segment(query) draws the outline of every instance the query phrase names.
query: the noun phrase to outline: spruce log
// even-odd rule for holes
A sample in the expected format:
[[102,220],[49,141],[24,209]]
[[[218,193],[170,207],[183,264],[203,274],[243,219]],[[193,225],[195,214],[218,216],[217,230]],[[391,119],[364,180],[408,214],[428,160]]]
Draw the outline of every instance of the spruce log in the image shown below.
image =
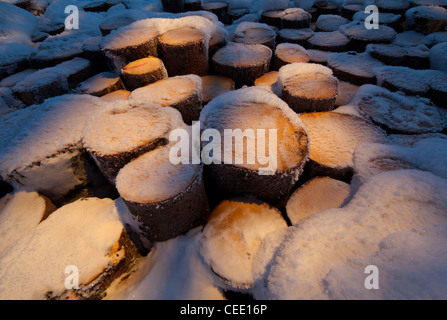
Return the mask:
[[123,79],[128,90],[132,91],[140,87],[142,87],[168,77],[167,71],[163,63],[163,61],[155,57],[147,57],[132,62],[123,67],[122,72]]

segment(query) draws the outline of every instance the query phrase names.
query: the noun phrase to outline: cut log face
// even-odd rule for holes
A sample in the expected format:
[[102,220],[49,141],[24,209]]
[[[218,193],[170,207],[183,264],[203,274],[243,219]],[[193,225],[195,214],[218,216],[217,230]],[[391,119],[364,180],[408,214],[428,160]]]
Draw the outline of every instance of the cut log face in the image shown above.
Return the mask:
[[[306,133],[301,125],[297,116],[286,104],[273,94],[258,88],[246,88],[224,94],[210,102],[202,111],[201,120],[205,128],[211,128],[219,131],[222,137],[219,152],[213,152],[206,169],[213,184],[220,194],[227,195],[238,195],[249,194],[269,203],[281,205],[301,173],[306,159],[308,150]],[[225,135],[235,134],[234,130],[239,130],[246,139],[239,137],[235,137],[237,141],[233,144],[231,139],[231,145],[225,145]],[[259,154],[269,155],[270,162],[262,165]],[[269,103],[261,102],[265,100]]]
[[[379,25],[384,25],[392,28],[396,30],[401,29],[400,24],[400,23],[402,19],[402,15],[398,14],[388,13],[379,12]],[[363,21],[363,22],[368,18],[369,14],[364,12],[365,11],[360,11],[356,13],[355,13],[353,17],[353,21]]]
[[281,19],[283,28],[295,29],[308,28],[309,28],[312,17],[312,15],[306,11],[300,8],[291,8],[284,10],[281,15]]
[[409,47],[405,47],[392,44],[370,44],[366,46],[366,51],[373,57],[379,60],[388,65],[401,66],[405,66],[410,67],[414,69],[429,69],[430,65],[429,56],[429,49],[425,45],[421,45]]
[[316,22],[315,27],[315,31],[330,32],[332,32],[338,30],[340,26],[346,24],[350,21],[349,20],[338,15],[334,14],[324,14],[319,16]]
[[207,104],[210,101],[216,97],[222,94],[235,89],[234,81],[230,78],[223,76],[213,75],[210,75],[202,77],[202,84],[203,92],[202,99],[203,105]]
[[294,43],[303,46],[307,46],[308,43],[307,40],[314,35],[314,31],[310,29],[306,28],[302,29],[283,29],[279,30],[278,35],[278,42],[281,43]]
[[332,70],[318,64],[298,63],[287,65],[281,68],[278,75],[280,87],[282,88],[282,97],[295,112],[300,113],[304,112],[327,111],[334,109],[336,99],[339,92],[338,85],[338,79],[332,75]]
[[284,43],[283,44],[279,44],[276,48],[275,52],[273,70],[279,70],[283,66],[287,64],[294,63],[306,63],[310,61],[310,58],[306,50],[301,45]]
[[158,57],[157,49],[158,37],[158,31],[154,29],[143,29],[121,28],[121,29],[114,31],[103,39],[100,43],[100,47],[106,57],[111,68],[120,73],[121,68],[127,64],[133,61],[150,56]]
[[202,82],[201,78],[195,75],[171,77],[166,79],[160,80],[147,86],[134,90],[129,98],[132,100],[139,100],[143,99],[149,103],[157,104],[161,106],[168,106],[177,109],[181,114],[185,123],[189,125],[195,120],[198,120],[202,106]]
[[14,95],[24,102],[25,104],[30,105],[38,103],[42,103],[45,99],[67,93],[69,90],[90,77],[94,74],[94,68],[90,61],[80,58],[74,58],[73,60],[67,61],[53,67],[42,69],[31,74],[15,85],[12,89]]
[[275,50],[276,40],[276,33],[269,27],[262,24],[257,23],[253,22],[242,22],[237,26],[233,39],[233,41],[237,43],[254,44],[260,44],[269,47],[272,51]]
[[398,14],[403,14],[406,12],[410,5],[408,0],[395,0],[391,1],[381,0],[376,0],[374,3],[378,8],[380,12]]
[[267,10],[269,11],[264,11],[261,15],[261,22],[266,24],[269,25],[274,26],[278,28],[282,28],[282,26],[281,15],[284,10]]
[[287,229],[287,225],[279,210],[265,203],[242,198],[236,198],[223,201],[213,210],[208,221],[203,230],[200,240],[200,253],[213,272],[223,280],[224,285],[237,289],[247,289],[252,287],[255,281],[252,270],[254,258],[262,242],[269,233]]
[[365,143],[386,143],[387,140],[385,132],[371,123],[359,117],[345,114],[341,114],[330,112],[321,112],[317,113],[304,113],[300,115],[310,139],[312,141],[310,148],[309,162],[306,168],[308,177],[323,176],[327,176],[344,181],[349,182],[352,177],[353,171],[353,154],[358,145]]
[[327,59],[330,52],[326,51],[311,49],[307,49],[307,52],[312,63],[318,63],[325,66],[327,65]]
[[104,20],[99,26],[101,32],[103,36],[105,36],[109,35],[112,31],[128,25],[136,21],[135,17],[128,15],[124,14],[124,15],[116,17],[111,17],[109,18]]
[[395,30],[391,28],[386,26],[382,26],[378,29],[367,29],[362,22],[355,21],[348,24],[344,25],[339,28],[340,32],[341,32],[349,38],[350,42],[350,49],[359,52],[365,51],[367,45],[371,43],[391,43],[395,38],[397,34]]
[[20,191],[15,193],[9,194],[0,199],[0,234],[2,234],[3,240],[0,244],[0,253],[4,253],[7,248],[12,245],[23,237],[26,237],[39,223],[47,218],[56,208],[48,198],[40,195],[36,192],[30,192]]
[[104,72],[96,75],[88,79],[80,84],[75,90],[80,93],[93,95],[98,97],[103,96],[111,92],[124,89],[124,85],[121,79],[117,74],[110,72]]
[[106,102],[113,102],[119,100],[127,100],[132,92],[125,90],[116,90],[118,91],[111,92],[101,97],[101,99],[105,101]]
[[152,242],[168,240],[204,223],[208,215],[208,204],[203,182],[202,166],[194,164],[172,164],[170,158],[170,146],[164,146],[147,153],[134,160],[121,169],[117,177],[116,184],[119,192],[130,211],[142,225],[142,233]]
[[237,43],[232,43],[218,50],[212,59],[213,67],[215,72],[232,78],[235,82],[237,89],[245,85],[252,85],[255,79],[269,71],[272,52],[269,48],[263,45],[257,45]]
[[[27,107],[19,113],[10,113],[3,116],[1,126],[6,129],[0,134],[1,151],[0,156],[0,174],[4,180],[16,187],[25,187],[39,192],[48,197],[56,204],[70,193],[84,186],[90,182],[87,172],[87,166],[86,162],[87,154],[83,152],[81,142],[83,129],[88,118],[95,112],[104,107],[104,103],[99,98],[88,95],[68,95],[49,99],[44,104]],[[27,130],[22,130],[25,125]],[[53,143],[45,143],[49,140]]]
[[[54,212],[44,221],[40,223],[29,233],[11,246],[1,258],[1,279],[4,286],[0,292],[1,299],[100,299],[104,297],[105,291],[112,281],[120,277],[132,267],[138,257],[138,253],[125,232],[112,199],[84,198],[62,207]],[[79,288],[67,289],[61,279],[64,271],[70,270],[71,274],[78,271]],[[32,278],[27,279],[26,274]],[[70,265],[74,268],[67,269]]]
[[341,16],[349,20],[352,20],[355,13],[360,12],[358,11],[363,11],[363,4],[343,4],[341,7]]
[[225,21],[226,16],[228,12],[228,4],[227,2],[213,1],[211,2],[207,2],[202,4],[202,10],[209,11],[216,15],[220,21]]
[[278,71],[271,71],[256,79],[254,83],[255,86],[266,90],[275,94],[280,97],[281,95],[281,90],[278,81]]
[[340,52],[347,51],[349,47],[350,41],[348,37],[347,37],[339,31],[335,31],[331,32],[317,32],[311,37],[307,41],[309,47],[313,49],[334,52]]
[[376,84],[377,80],[374,68],[382,67],[383,63],[373,58],[368,53],[344,52],[342,53],[329,53],[327,60],[327,66],[333,70],[335,76],[336,76],[341,80],[360,85],[365,84]]
[[199,30],[192,28],[181,28],[167,31],[159,37],[159,50],[160,56],[163,61],[170,76],[193,74],[203,76],[208,73],[208,48],[204,36]]
[[123,78],[127,89],[131,91],[136,89],[150,84],[168,77],[167,71],[162,60],[155,57],[146,57],[148,58],[139,59],[130,63],[123,67],[122,72]]
[[287,215],[293,226],[300,221],[319,212],[333,208],[339,208],[349,196],[350,192],[350,187],[347,183],[327,177],[317,177],[309,181],[294,192],[289,199],[286,206]]
[[391,92],[384,88],[370,85],[366,85],[361,88],[353,99],[351,104],[356,105],[361,115],[379,125],[389,132],[394,133],[417,134],[441,132],[444,128],[445,122],[438,110],[428,99],[417,97],[411,97],[396,93]]
[[410,9],[405,12],[406,24],[406,29],[411,30],[415,30],[424,34],[429,34],[435,32],[444,31],[447,24],[447,9],[437,6],[419,6]]
[[[185,126],[178,111],[171,108],[167,108],[149,105],[132,108],[128,101],[122,101],[121,107],[110,107],[100,114],[86,126],[84,137],[84,146],[95,160],[104,176],[108,178],[110,182],[114,184],[116,176],[119,170],[132,160],[143,154],[160,146],[167,144],[171,129],[181,128]],[[98,125],[97,119],[101,119],[101,125]]]

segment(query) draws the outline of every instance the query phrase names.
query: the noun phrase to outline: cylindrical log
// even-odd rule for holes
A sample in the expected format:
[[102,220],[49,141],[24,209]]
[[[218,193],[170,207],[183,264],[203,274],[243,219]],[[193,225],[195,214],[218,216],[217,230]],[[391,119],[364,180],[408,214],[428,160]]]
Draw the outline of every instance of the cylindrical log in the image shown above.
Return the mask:
[[216,73],[228,76],[235,81],[236,88],[240,88],[244,85],[252,85],[255,79],[269,71],[272,54],[272,50],[264,45],[259,45],[236,43],[232,43],[218,50],[212,59],[213,67]]
[[100,47],[107,59],[110,67],[117,72],[120,72],[121,68],[127,64],[133,61],[150,56],[158,57],[157,49],[158,37],[158,31],[154,29],[144,29],[144,31],[140,29],[128,29],[124,28],[113,32],[109,35],[103,38],[103,39],[100,43]]
[[163,106],[168,106],[177,109],[181,114],[184,122],[189,125],[195,120],[198,120],[202,106],[202,82],[201,78],[195,75],[187,75],[185,76],[178,76],[160,80],[144,87],[139,88],[133,91],[130,97],[133,100],[142,100]]
[[168,77],[168,74],[162,60],[154,57],[145,58],[139,59],[130,63],[123,67],[122,72],[123,79],[127,89],[131,91]]
[[338,79],[332,75],[332,71],[328,68],[317,64],[298,63],[285,66],[280,69],[278,76],[282,92],[282,97],[295,112],[300,113],[305,112],[328,111],[334,109],[337,96],[339,92],[338,85]]
[[75,90],[80,93],[87,94],[100,97],[112,92],[119,90],[125,89],[122,81],[119,75],[111,72],[104,72],[96,75],[79,84]]
[[169,132],[173,129],[184,127],[180,114],[175,109],[156,106],[143,106],[132,108],[128,101],[123,100],[120,109],[119,107],[109,108],[100,113],[86,125],[84,137],[84,146],[91,155],[106,178],[113,184],[115,183],[115,178],[121,168],[134,159],[145,153],[158,147],[167,144]]
[[310,58],[306,50],[301,45],[286,43],[282,43],[284,44],[279,44],[276,48],[274,58],[273,70],[279,70],[283,66],[287,64],[294,63],[305,63],[309,62]]
[[203,76],[207,74],[209,66],[208,53],[208,49],[206,44],[204,35],[199,30],[192,28],[181,28],[168,31],[159,36],[159,49],[160,57],[163,61],[170,76],[193,74]]
[[130,211],[140,223],[142,235],[152,242],[165,241],[185,233],[189,230],[203,224],[209,215],[208,202],[203,181],[203,166],[196,164],[172,164],[170,158],[170,146],[164,146],[147,153],[131,162],[120,170],[116,180],[117,188],[126,205]]

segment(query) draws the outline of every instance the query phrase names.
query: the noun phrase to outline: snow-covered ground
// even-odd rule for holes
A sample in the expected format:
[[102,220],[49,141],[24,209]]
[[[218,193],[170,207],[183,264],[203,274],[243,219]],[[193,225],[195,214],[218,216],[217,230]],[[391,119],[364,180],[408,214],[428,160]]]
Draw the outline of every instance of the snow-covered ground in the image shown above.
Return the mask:
[[[227,0],[229,11],[246,7],[249,13],[231,23],[219,21],[217,15],[207,11],[165,13],[161,0],[0,0],[0,299],[226,300],[236,292],[255,299],[447,299],[447,1],[441,0],[423,1],[333,0],[335,11],[319,0]],[[293,30],[278,29],[261,22],[262,11],[283,10],[298,7],[315,14],[310,27],[301,30],[313,35],[296,45],[282,44],[282,48],[300,47],[311,62],[289,64],[270,74],[255,88],[236,88],[202,105],[202,81],[199,75],[170,75],[172,89],[164,84],[127,91],[121,88],[102,98],[80,93],[94,86],[107,87],[112,81],[95,82],[97,73],[120,77],[120,66],[108,64],[100,49],[111,41],[121,48],[139,46],[141,38],[126,39],[122,35],[151,30],[159,34],[178,28],[196,28],[203,36],[207,54],[217,32],[225,34],[233,54],[224,58],[226,64],[237,61],[244,75],[244,61],[255,59],[253,47],[229,41],[250,34],[250,42],[257,40],[258,33],[293,35]],[[184,113],[199,107],[201,121],[231,105],[240,117],[233,121],[248,126],[259,118],[237,109],[252,103],[275,108],[276,113],[266,113],[264,123],[275,125],[277,112],[310,139],[308,148],[286,145],[295,138],[279,141],[284,164],[298,157],[291,150],[310,151],[299,155],[308,165],[293,178],[294,188],[277,208],[244,194],[233,199],[217,190],[201,164],[173,164],[168,162],[170,131],[181,128],[189,134],[195,129],[181,121]],[[332,111],[298,116],[283,99],[285,81],[301,75],[323,74],[337,78],[339,90]],[[377,31],[363,28],[369,14],[359,10],[352,18],[342,17],[343,9],[352,4],[376,5],[387,13]],[[163,242],[147,238],[147,233],[173,229],[192,219],[190,230]],[[65,29],[68,5],[78,7],[79,29]],[[197,220],[191,211],[203,198],[207,194],[206,216]],[[194,94],[182,100],[185,88],[175,86],[177,79],[192,81]],[[143,216],[151,205],[150,221],[167,221],[148,226]],[[284,193],[268,177],[273,192]],[[183,221],[157,215],[158,210]],[[117,175],[104,177],[106,169]]]

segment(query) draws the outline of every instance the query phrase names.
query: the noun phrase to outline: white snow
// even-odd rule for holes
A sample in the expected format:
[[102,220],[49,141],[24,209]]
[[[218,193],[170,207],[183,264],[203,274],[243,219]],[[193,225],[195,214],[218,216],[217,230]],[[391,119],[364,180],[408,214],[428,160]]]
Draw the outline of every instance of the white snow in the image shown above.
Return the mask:
[[[392,290],[381,290],[376,293],[385,295],[390,299],[401,297],[401,291],[409,298],[433,297],[446,296],[445,287],[431,291],[432,281],[411,282],[415,277],[405,278],[384,272],[391,266],[398,268],[406,275],[419,272],[419,265],[425,264],[424,272],[417,277],[422,278],[433,277],[440,280],[446,269],[438,267],[445,261],[432,258],[433,251],[443,253],[445,246],[445,236],[441,236],[431,228],[447,223],[447,181],[428,173],[413,170],[387,172],[373,177],[359,189],[349,204],[340,209],[332,209],[318,213],[290,228],[283,241],[275,250],[264,274],[255,284],[254,297],[260,299],[356,299],[363,298],[368,294],[363,282],[366,277],[364,270],[371,260],[364,261],[358,260],[365,257],[372,256],[382,249],[391,248],[378,253],[383,256],[375,262],[387,260],[387,267],[381,269],[382,264],[378,263],[381,279],[393,279],[402,281],[385,281]],[[404,243],[409,243],[410,239],[418,241],[412,243],[411,248],[423,248],[433,243],[433,250],[426,254],[421,250],[412,251],[413,263],[408,263],[408,251],[401,255],[395,255],[403,243],[390,241],[390,237],[397,237],[405,232],[407,239]],[[338,277],[342,277],[344,283],[340,286],[336,285]],[[352,268],[354,259],[358,261],[357,268]],[[424,237],[429,237],[435,241],[426,242]],[[431,258],[426,261],[427,256]]]
[[402,145],[394,144],[390,145],[378,144],[364,144],[357,149],[354,155],[354,167],[357,183],[364,183],[369,178],[383,171],[395,170],[401,168],[405,169],[414,168],[430,172],[442,178],[447,178],[447,162],[446,158],[447,150],[447,139],[436,136],[427,136],[419,139],[411,145]]
[[135,89],[129,97],[130,101],[144,101],[147,103],[158,104],[164,106],[168,106],[177,103],[183,99],[193,94],[197,94],[200,101],[202,98],[202,78],[193,74],[190,75],[178,76],[166,78],[153,83],[146,86]]
[[22,238],[27,236],[40,222],[44,217],[45,212],[47,208],[44,198],[36,192],[19,191],[7,195],[0,199],[0,236],[2,240],[0,243],[0,255]]
[[66,276],[65,267],[73,265],[79,269],[79,283],[83,284],[103,271],[117,256],[108,256],[113,246],[117,244],[123,230],[123,226],[116,211],[113,200],[108,199],[86,198],[64,206],[51,214],[47,219],[38,225],[28,234],[24,236],[0,255],[0,298],[5,299],[43,299],[46,292],[51,291],[57,295],[66,290],[64,285]]
[[442,131],[445,125],[444,120],[438,110],[428,99],[417,97],[406,96],[399,92],[395,93],[383,88],[372,85],[365,85],[360,87],[356,94],[349,104],[355,106],[364,117],[389,129],[406,133],[416,133],[437,132]]
[[[0,3],[0,11],[2,14],[2,18],[0,21],[0,29],[1,31],[0,44],[13,43],[32,46],[31,37],[37,26],[37,18],[33,14],[10,3],[2,1]],[[7,53],[12,53],[9,49]]]
[[430,65],[431,69],[434,69],[442,71],[447,73],[447,42],[443,42],[438,44],[437,44],[430,49]]
[[385,133],[380,129],[362,118],[357,117],[345,114],[329,112],[320,112],[318,113],[304,113],[300,115],[310,139],[310,158],[320,164],[332,168],[343,169],[348,167],[352,168],[354,164],[353,159],[354,152],[359,145],[365,143],[386,143],[387,139]]
[[207,119],[212,116],[213,113],[221,109],[227,105],[256,103],[263,104],[278,108],[288,119],[295,128],[303,128],[303,124],[298,116],[285,102],[269,91],[254,87],[250,87],[248,88],[244,88],[228,92],[221,95],[214,99],[203,108],[200,117],[201,124],[206,123]]
[[350,51],[351,52],[331,53],[328,55],[327,62],[328,67],[336,69],[352,75],[373,79],[375,75],[375,72],[373,72],[373,68],[379,67],[385,65],[378,60],[373,58],[367,53],[358,53]]
[[315,28],[320,31],[330,32],[338,30],[340,26],[346,24],[350,21],[349,20],[338,15],[330,14],[320,14],[315,24]]
[[88,95],[65,95],[59,97],[51,98],[41,105],[37,105],[12,113],[0,118],[2,130],[0,134],[0,175],[5,177],[15,170],[19,171],[32,164],[43,160],[54,155],[68,147],[76,145],[81,141],[82,131],[89,117],[106,105],[101,99]]
[[162,146],[139,157],[129,163],[120,170],[116,178],[116,187],[121,196],[126,200],[146,204],[161,202],[167,200],[176,196],[183,192],[198,176],[200,166],[195,164],[173,164],[170,159],[171,144],[166,146]]
[[92,64],[89,60],[81,58],[74,58],[74,59],[61,63],[55,66],[39,70],[31,74],[18,83],[13,87],[13,91],[24,91],[37,89],[41,86],[50,83],[54,81],[58,83],[62,88],[68,91],[70,88],[70,84],[68,81],[68,77],[73,74],[82,70],[90,66]]
[[112,155],[134,150],[160,138],[168,138],[171,130],[184,127],[180,112],[175,109],[168,107],[163,107],[146,103],[130,103],[126,100],[121,100],[112,103],[101,111],[96,113],[95,117],[90,120],[86,125],[83,134],[83,139],[84,147],[88,150],[99,156]]
[[108,288],[106,299],[109,300],[224,300],[224,297],[215,284],[215,277],[204,262],[199,253],[199,243],[201,235],[201,228],[195,228],[186,234],[164,242],[158,242],[149,254],[133,269],[134,271],[126,281],[125,285]]
[[333,74],[332,70],[326,67],[319,64],[309,63],[290,63],[280,68],[278,75],[278,83],[279,87],[282,91],[287,80],[292,78],[298,75],[307,74],[321,74],[329,76],[332,76]]

